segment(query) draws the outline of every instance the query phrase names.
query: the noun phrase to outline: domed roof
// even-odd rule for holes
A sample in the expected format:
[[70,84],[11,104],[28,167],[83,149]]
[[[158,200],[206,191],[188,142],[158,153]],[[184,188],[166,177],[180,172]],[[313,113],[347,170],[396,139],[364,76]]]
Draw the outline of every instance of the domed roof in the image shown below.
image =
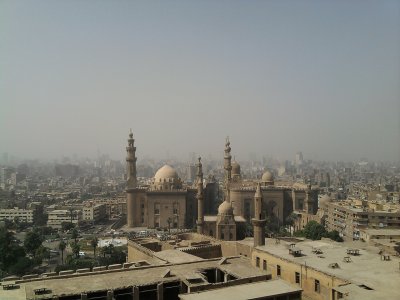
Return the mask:
[[231,165],[232,167],[232,174],[235,175],[240,175],[240,164],[235,161],[233,161]]
[[274,180],[272,173],[269,171],[267,171],[263,173],[261,181],[264,182],[273,182]]
[[230,203],[226,201],[225,201],[221,203],[218,208],[218,215],[233,215],[233,209]]
[[162,182],[164,179],[177,179],[179,178],[178,174],[174,168],[168,165],[165,165],[159,169],[156,173],[154,177],[155,181],[160,181],[161,178]]

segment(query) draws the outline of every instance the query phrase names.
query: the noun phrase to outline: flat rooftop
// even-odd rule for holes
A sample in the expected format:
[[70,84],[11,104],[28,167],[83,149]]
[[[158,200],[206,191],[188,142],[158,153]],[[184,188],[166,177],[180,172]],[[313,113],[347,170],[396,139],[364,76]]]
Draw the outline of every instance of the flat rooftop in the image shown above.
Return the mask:
[[170,250],[165,250],[153,253],[156,257],[161,259],[170,263],[178,263],[193,262],[202,261],[203,259],[199,257],[174,249],[168,249]]
[[282,280],[278,279],[276,280],[272,280],[226,287],[218,289],[188,294],[179,295],[180,300],[204,300],[215,299],[222,300],[226,299],[229,300],[233,300],[256,299],[271,296],[277,296],[289,293],[298,293],[302,291],[302,289],[293,286]]
[[[51,290],[51,293],[45,296],[50,298],[53,295],[71,295],[78,294],[82,292],[112,290],[118,289],[131,286],[143,286],[162,282],[181,281],[202,276],[201,270],[216,268],[239,279],[252,277],[267,276],[266,272],[252,267],[250,260],[242,257],[228,257],[226,263],[220,264],[221,259],[209,259],[196,262],[140,267],[107,271],[95,272],[62,276],[42,278],[18,283],[19,288],[10,290],[4,290],[0,287],[0,299],[20,300],[35,297],[34,289],[45,288]],[[193,285],[202,285],[209,283],[205,281]],[[167,277],[162,276],[170,271],[171,276]],[[7,285],[7,282],[2,283]]]
[[[380,249],[359,241],[343,243],[338,243],[327,239],[316,241],[307,240],[295,243],[295,246],[302,251],[302,256],[296,257],[289,254],[289,246],[292,242],[281,241],[277,244],[275,239],[266,239],[266,245],[255,248],[285,259],[301,265],[305,265],[328,274],[338,277],[360,286],[365,286],[374,290],[366,290],[372,297],[387,297],[387,299],[400,299],[400,292],[397,287],[400,281],[400,258],[395,256],[390,256],[391,261],[382,261],[379,252]],[[358,249],[360,254],[357,256],[347,254],[347,249]],[[320,249],[323,253],[317,255],[312,251],[316,248]],[[333,269],[328,266],[336,262],[340,267]],[[344,262],[344,257],[350,257],[351,262]]]

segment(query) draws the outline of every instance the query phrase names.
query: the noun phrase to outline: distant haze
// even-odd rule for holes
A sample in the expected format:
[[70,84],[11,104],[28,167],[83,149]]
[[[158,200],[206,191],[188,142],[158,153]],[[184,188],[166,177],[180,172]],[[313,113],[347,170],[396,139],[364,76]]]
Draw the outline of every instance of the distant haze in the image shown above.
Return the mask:
[[52,159],[76,153],[80,156],[96,157],[98,151],[118,160],[124,158],[129,129],[133,129],[138,156],[160,158],[169,155],[188,159],[190,151],[204,155],[222,156],[226,135],[230,136],[233,154],[239,159],[248,159],[250,153],[292,160],[297,151],[302,151],[305,159],[332,160],[354,160],[365,157],[371,160],[400,160],[400,1],[98,1],[4,1],[0,1],[0,152],[28,158]]

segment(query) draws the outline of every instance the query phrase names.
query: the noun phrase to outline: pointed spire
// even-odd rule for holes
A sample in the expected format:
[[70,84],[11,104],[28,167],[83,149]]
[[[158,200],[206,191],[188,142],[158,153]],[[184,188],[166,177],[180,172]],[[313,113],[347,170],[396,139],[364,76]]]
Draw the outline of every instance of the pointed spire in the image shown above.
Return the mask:
[[126,159],[127,165],[127,187],[130,188],[136,188],[137,179],[136,176],[136,161],[137,159],[135,155],[136,149],[135,145],[134,147],[134,142],[132,130],[131,128],[130,130],[128,142],[128,146],[126,147],[127,155]]
[[202,165],[201,161],[201,157],[198,157],[197,172],[197,176],[199,180],[201,176],[201,181],[203,178]]
[[227,184],[231,182],[231,172],[232,168],[231,161],[232,157],[230,152],[231,152],[229,137],[227,137],[226,140],[225,148],[224,152],[225,152],[224,156],[224,160],[225,178],[225,184]]

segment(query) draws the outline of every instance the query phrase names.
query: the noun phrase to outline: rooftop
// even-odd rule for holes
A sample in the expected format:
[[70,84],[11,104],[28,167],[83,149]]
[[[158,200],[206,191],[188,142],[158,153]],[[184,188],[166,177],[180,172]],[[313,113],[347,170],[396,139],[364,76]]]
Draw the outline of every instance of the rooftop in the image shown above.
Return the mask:
[[[384,295],[389,299],[396,299],[399,295],[399,291],[392,288],[398,285],[400,278],[400,261],[399,257],[390,256],[391,261],[382,261],[379,253],[380,249],[376,247],[370,246],[362,242],[337,243],[327,239],[316,241],[305,240],[296,243],[296,247],[302,251],[302,256],[295,257],[289,254],[289,248],[290,242],[281,241],[277,244],[275,239],[266,239],[266,245],[255,248],[285,259],[323,272],[343,279],[360,286],[365,286],[371,288],[369,295],[380,296]],[[355,256],[347,254],[349,249],[358,249],[360,254]],[[332,268],[328,265],[338,263],[339,268]],[[350,257],[350,262],[344,262],[344,257]],[[318,249],[323,252],[317,255],[314,249]]]
[[[204,278],[201,271],[207,269],[218,268],[223,272],[231,275],[235,278],[248,278],[250,277],[266,279],[267,273],[252,267],[248,259],[240,257],[229,257],[225,263],[220,264],[220,258],[204,260],[196,262],[139,267],[86,273],[43,278],[37,279],[17,281],[19,288],[8,290],[0,289],[0,299],[11,299],[16,300],[36,297],[35,296],[34,290],[44,288],[52,291],[45,296],[50,298],[55,295],[72,295],[92,291],[103,291],[109,289],[116,290],[124,287],[135,286],[142,286],[162,282],[168,282],[180,280],[186,280],[200,276]],[[200,285],[209,284],[205,279],[201,282],[197,282],[195,285]],[[163,277],[163,275],[170,270],[171,277]]]
[[279,280],[272,280],[233,286],[221,288],[219,289],[189,294],[184,294],[179,296],[181,300],[202,300],[217,299],[221,300],[226,299],[232,300],[255,299],[276,295],[299,292],[302,290],[293,286],[289,284],[282,280],[278,279]]

